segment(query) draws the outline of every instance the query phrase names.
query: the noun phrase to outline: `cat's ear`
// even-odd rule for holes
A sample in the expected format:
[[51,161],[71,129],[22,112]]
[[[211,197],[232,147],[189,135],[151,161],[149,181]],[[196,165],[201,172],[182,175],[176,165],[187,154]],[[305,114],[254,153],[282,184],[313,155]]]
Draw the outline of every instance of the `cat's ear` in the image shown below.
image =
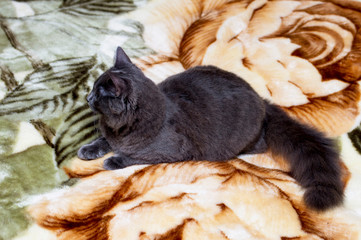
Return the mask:
[[127,80],[124,79],[120,77],[118,73],[110,71],[109,70],[108,74],[115,88],[115,93],[117,97],[118,97],[123,94],[127,92],[128,90],[129,84],[127,84]]
[[120,68],[123,64],[128,63],[132,63],[130,59],[125,52],[121,47],[118,47],[116,51],[115,63],[114,67],[116,68]]

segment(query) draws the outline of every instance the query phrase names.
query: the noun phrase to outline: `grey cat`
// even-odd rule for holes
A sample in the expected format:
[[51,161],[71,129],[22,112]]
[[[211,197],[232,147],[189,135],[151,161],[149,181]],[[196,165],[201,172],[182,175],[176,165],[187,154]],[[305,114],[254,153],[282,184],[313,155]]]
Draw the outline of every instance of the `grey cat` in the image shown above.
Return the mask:
[[101,157],[112,150],[116,155],[105,160],[104,168],[109,170],[123,168],[137,164],[147,164],[168,163],[192,160],[225,161],[241,154],[262,152],[269,150],[274,154],[283,156],[290,164],[290,173],[306,191],[304,199],[309,207],[318,210],[324,210],[341,204],[343,199],[343,188],[339,155],[332,140],[325,137],[322,133],[291,118],[280,108],[264,100],[252,89],[248,83],[234,74],[212,66],[199,66],[169,77],[157,86],[141,72],[131,61],[122,49],[117,48],[115,65],[99,77],[87,99],[92,110],[100,116],[99,126],[102,136],[91,143],[80,148],[78,154],[79,158],[88,160]]

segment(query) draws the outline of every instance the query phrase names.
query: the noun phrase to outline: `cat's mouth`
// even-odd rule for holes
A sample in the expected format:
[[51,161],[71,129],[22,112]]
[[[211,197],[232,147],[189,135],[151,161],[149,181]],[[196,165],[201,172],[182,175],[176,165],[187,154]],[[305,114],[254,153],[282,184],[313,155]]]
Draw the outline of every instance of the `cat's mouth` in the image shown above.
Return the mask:
[[90,108],[93,112],[97,113],[100,112],[96,109],[95,104],[95,100],[96,100],[94,95],[92,91],[87,97],[86,100],[87,98],[87,102]]
[[93,105],[88,103],[89,106],[91,110],[95,113],[99,113],[99,112]]

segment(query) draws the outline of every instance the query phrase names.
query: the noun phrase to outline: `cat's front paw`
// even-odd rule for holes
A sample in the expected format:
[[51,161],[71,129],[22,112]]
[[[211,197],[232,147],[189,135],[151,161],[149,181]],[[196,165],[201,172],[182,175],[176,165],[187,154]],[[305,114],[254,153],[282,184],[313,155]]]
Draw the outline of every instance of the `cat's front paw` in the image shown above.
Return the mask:
[[107,170],[113,170],[125,168],[126,166],[123,162],[122,158],[118,156],[113,156],[106,159],[103,164],[103,168]]
[[83,146],[78,150],[77,155],[80,159],[87,160],[91,160],[99,158],[104,156],[107,152],[97,147],[92,145],[93,144],[88,144]]

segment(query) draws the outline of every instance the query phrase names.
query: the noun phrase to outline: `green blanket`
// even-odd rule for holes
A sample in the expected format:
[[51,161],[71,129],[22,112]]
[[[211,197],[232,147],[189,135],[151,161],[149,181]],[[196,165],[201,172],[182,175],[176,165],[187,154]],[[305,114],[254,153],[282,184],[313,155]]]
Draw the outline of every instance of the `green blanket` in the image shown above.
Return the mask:
[[0,239],[8,240],[27,228],[28,221],[24,214],[24,206],[20,203],[28,196],[47,191],[64,183],[68,179],[58,166],[74,156],[81,145],[95,137],[97,133],[94,129],[96,118],[87,106],[85,97],[98,75],[113,63],[113,46],[120,45],[125,48],[131,57],[138,57],[153,52],[146,47],[142,38],[142,25],[137,21],[125,19],[120,21],[120,29],[111,29],[108,25],[109,20],[121,14],[134,10],[145,1],[76,1],[0,1],[0,67],[1,71],[0,92],[0,229]]

